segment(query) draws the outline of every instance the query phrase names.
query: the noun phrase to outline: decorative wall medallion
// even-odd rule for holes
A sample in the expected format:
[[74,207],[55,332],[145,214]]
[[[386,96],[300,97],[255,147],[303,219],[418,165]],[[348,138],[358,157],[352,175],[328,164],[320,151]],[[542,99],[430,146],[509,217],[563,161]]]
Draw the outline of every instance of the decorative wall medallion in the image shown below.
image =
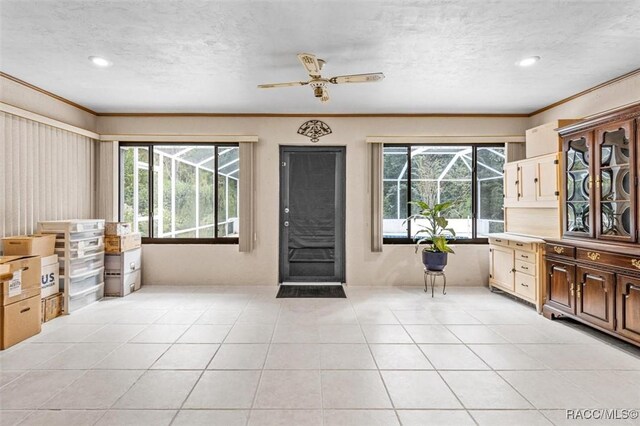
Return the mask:
[[297,132],[298,134],[303,135],[309,137],[311,142],[315,143],[319,142],[319,138],[327,135],[332,133],[332,131],[328,125],[322,121],[318,120],[309,120],[301,125]]

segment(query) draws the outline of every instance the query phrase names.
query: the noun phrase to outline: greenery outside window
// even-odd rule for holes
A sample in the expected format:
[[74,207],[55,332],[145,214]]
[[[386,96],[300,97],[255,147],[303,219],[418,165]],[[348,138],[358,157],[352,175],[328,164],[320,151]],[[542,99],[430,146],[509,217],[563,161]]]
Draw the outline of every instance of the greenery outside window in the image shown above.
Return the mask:
[[387,244],[400,243],[411,243],[418,229],[405,219],[417,209],[409,202],[420,199],[431,205],[448,201],[454,202],[454,206],[446,212],[449,224],[456,232],[456,243],[480,243],[487,242],[487,233],[504,232],[503,199],[503,168],[505,160],[505,148],[503,144],[488,145],[484,144],[458,145],[394,145],[384,145],[383,155],[383,242]]
[[170,144],[136,143],[120,143],[120,220],[132,223],[134,231],[142,233],[143,241],[150,243],[237,243],[239,232],[238,208],[239,198],[239,148],[237,144],[174,143]]

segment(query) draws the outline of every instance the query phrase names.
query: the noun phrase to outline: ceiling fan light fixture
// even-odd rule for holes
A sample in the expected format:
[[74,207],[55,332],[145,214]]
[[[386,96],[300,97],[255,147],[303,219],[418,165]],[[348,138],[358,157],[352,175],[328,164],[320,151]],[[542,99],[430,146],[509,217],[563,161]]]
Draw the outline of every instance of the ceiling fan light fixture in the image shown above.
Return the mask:
[[523,59],[517,62],[516,64],[521,67],[528,67],[533,65],[539,61],[541,59],[540,56],[532,56]]
[[112,62],[102,57],[96,56],[89,56],[89,58],[88,58],[92,63],[94,65],[101,68],[105,68],[111,66]]

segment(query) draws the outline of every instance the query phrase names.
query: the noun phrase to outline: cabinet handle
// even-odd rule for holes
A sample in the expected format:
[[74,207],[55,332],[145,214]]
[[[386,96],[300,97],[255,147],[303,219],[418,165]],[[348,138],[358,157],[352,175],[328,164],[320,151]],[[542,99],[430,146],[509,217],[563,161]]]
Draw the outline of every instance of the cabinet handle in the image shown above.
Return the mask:
[[580,299],[581,297],[581,289],[584,284],[585,283],[580,283],[580,284],[577,288],[577,298]]
[[570,283],[570,288],[571,296],[573,297],[575,296],[575,292],[574,283]]
[[554,247],[554,252],[556,252],[558,254],[562,254],[564,252],[564,248],[563,247],[555,246]]
[[130,268],[130,270],[135,270],[135,262],[131,262],[129,266]]
[[534,178],[534,183],[537,183],[538,182],[538,178]]
[[516,246],[521,247],[523,247],[523,244],[521,243],[516,243]]
[[523,265],[521,265],[521,269],[528,270],[529,268]]
[[521,283],[521,286],[528,287],[529,287],[527,284]]
[[496,242],[502,242],[502,240],[500,239],[495,239]]
[[591,261],[595,261],[599,259],[600,259],[600,253],[596,252],[587,252],[587,256]]
[[640,260],[636,259],[632,259],[631,262],[632,265],[638,269],[640,269]]

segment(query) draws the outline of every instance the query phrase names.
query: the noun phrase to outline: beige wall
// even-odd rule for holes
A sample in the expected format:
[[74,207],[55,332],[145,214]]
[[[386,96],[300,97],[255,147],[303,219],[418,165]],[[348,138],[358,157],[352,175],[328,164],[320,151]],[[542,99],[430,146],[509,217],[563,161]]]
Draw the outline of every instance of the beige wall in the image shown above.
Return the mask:
[[23,85],[8,79],[0,75],[0,102],[57,120],[86,130],[95,131],[97,119],[95,115],[54,98],[38,91],[28,88]]
[[[102,134],[152,134],[173,133],[196,134],[256,134],[260,139],[256,146],[256,227],[257,239],[253,253],[239,253],[236,246],[148,245],[144,247],[143,279],[146,284],[276,284],[278,280],[279,184],[279,145],[312,145],[307,138],[296,134],[297,128],[309,118],[246,117],[242,118],[212,117],[100,117],[97,131]],[[347,194],[346,239],[346,267],[347,283],[351,285],[419,285],[423,283],[419,256],[414,253],[412,245],[385,245],[382,253],[370,252],[368,174],[369,155],[365,137],[373,135],[466,135],[481,136],[524,135],[527,118],[338,118],[328,117],[323,119],[332,129],[333,133],[321,139],[320,145],[346,145],[347,170],[346,175]],[[459,245],[448,269],[449,285],[486,285],[488,277],[488,248],[484,245]]]
[[636,74],[594,91],[588,93],[584,95],[531,117],[528,124],[528,128],[534,127],[558,119],[564,119],[581,118],[611,109],[640,101],[640,72]]
[[[260,140],[256,147],[256,227],[257,239],[254,251],[250,253],[238,253],[237,246],[191,245],[145,245],[144,250],[144,283],[152,284],[277,284],[278,206],[278,158],[280,145],[311,145],[307,139],[296,134],[297,127],[308,118],[273,117],[97,117],[42,94],[3,79],[0,101],[103,134],[245,134],[258,135]],[[640,76],[635,76],[599,90],[530,118],[496,118],[468,117],[360,118],[334,117],[322,118],[332,127],[334,133],[321,139],[320,145],[343,145],[347,147],[347,208],[346,229],[347,259],[347,282],[352,285],[422,285],[422,277],[419,260],[411,245],[385,245],[382,253],[371,253],[369,234],[368,153],[365,138],[369,136],[500,136],[523,135],[525,129],[558,118],[569,118],[587,115],[638,100],[640,92]],[[488,270],[487,245],[459,245],[448,266],[449,285],[486,285]],[[69,178],[60,184],[66,188],[74,188],[75,180]]]

